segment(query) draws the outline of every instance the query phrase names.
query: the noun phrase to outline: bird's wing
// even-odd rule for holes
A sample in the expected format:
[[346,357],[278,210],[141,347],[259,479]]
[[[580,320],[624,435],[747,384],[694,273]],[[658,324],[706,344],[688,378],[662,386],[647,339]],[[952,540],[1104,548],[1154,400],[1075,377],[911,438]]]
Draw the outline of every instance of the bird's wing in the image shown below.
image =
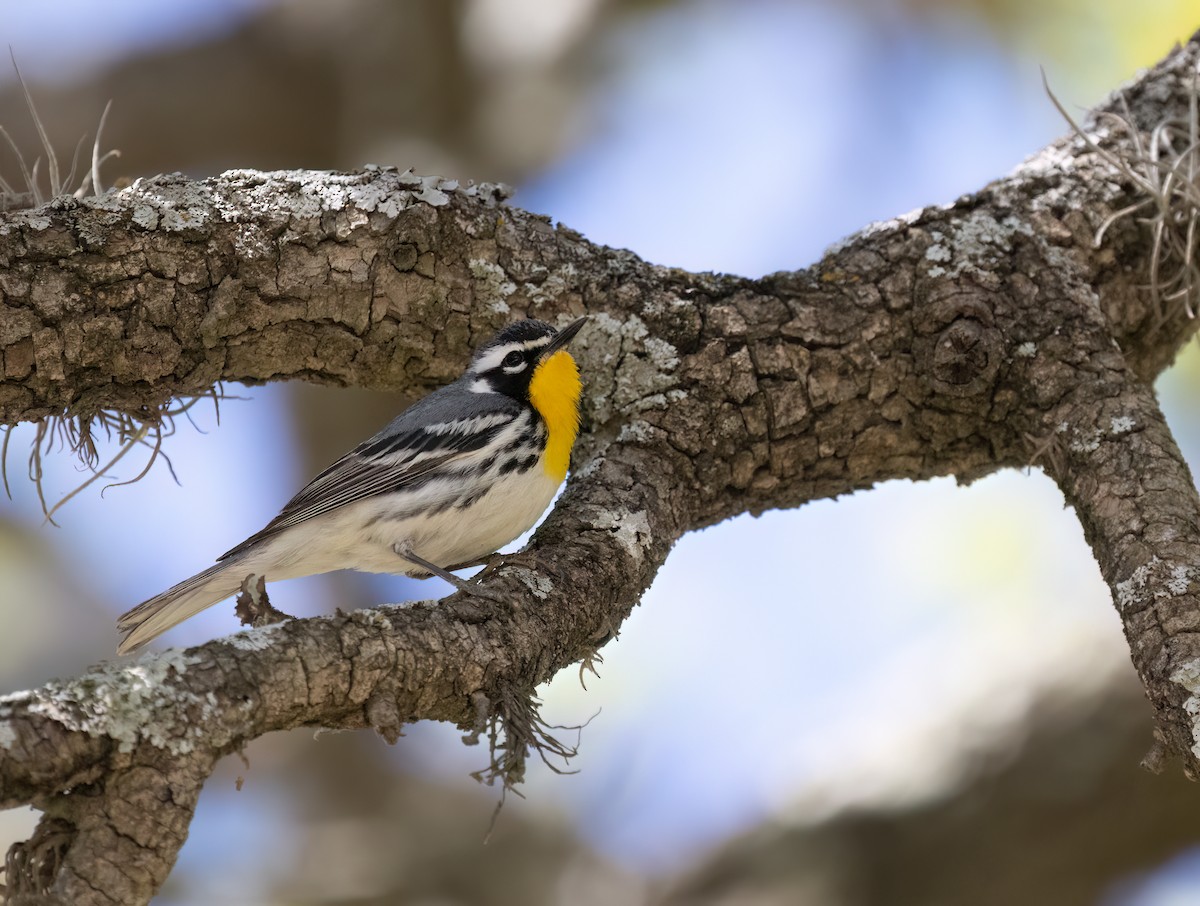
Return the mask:
[[[218,558],[223,560],[241,553],[262,539],[349,503],[411,486],[487,445],[517,418],[521,409],[515,402],[489,401],[491,405],[466,407],[461,399],[458,405],[413,406],[380,432],[328,467],[293,497],[267,526]],[[438,418],[439,411],[452,417]]]

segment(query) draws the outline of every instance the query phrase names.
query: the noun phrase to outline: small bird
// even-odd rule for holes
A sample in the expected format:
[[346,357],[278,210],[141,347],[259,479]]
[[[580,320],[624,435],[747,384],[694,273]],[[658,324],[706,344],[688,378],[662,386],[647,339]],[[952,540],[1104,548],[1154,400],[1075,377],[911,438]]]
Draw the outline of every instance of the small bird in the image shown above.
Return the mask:
[[561,330],[533,318],[510,324],[477,350],[464,375],[407,408],[383,429],[329,467],[293,497],[267,526],[220,557],[216,564],[130,610],[117,620],[123,636],[117,653],[133,651],[180,622],[237,592],[249,574],[277,580],[346,569],[426,578],[435,574],[468,593],[476,589],[449,571],[477,564],[534,525],[565,478],[578,429],[581,385],[577,364],[565,347],[587,321],[584,316]]

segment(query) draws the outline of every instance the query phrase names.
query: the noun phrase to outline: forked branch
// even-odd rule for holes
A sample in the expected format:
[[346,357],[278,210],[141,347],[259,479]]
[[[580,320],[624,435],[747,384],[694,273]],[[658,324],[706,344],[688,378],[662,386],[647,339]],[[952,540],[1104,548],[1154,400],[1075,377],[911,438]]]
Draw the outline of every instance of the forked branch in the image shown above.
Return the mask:
[[1076,507],[1119,610],[1169,752],[1199,771],[1194,722],[1200,711],[1200,625],[1195,598],[1200,566],[1200,503],[1149,386],[1194,330],[1196,40],[1122,91],[1073,133],[975,195],[868,228],[830,251],[814,268],[752,280],[655,267],[504,204],[503,191],[377,169],[355,174],[238,171],[200,182],[162,176],[104,196],[0,215],[0,255],[7,263],[0,422],[136,411],[207,391],[218,379],[255,382],[295,377],[418,393],[453,376],[479,337],[523,313],[559,321],[586,311],[594,316],[576,346],[587,381],[588,424],[567,492],[532,544],[485,579],[508,605],[486,610],[459,600],[283,622],[183,652],[170,652],[0,700],[0,808],[34,801],[47,812],[38,836],[10,858],[9,883],[30,896],[76,903],[143,903],[168,874],[202,784],[217,760],[261,734],[294,726],[373,727],[391,741],[413,720],[452,720],[477,740],[497,718],[512,735],[493,737],[493,762],[507,779],[540,728],[527,696],[566,665],[589,660],[620,626],[681,534],[734,515],[835,496],[891,479],[955,475],[964,481],[1037,458]]

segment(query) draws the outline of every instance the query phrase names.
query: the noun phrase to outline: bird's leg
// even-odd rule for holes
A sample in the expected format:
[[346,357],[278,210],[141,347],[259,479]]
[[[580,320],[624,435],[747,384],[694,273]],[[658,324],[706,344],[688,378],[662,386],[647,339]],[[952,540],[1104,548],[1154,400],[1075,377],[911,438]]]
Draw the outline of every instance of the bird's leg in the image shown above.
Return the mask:
[[477,584],[460,578],[449,571],[432,563],[417,555],[408,541],[395,543],[392,548],[398,556],[424,569],[451,584],[458,590],[473,596],[485,598],[491,600],[497,600],[495,594],[484,589]]

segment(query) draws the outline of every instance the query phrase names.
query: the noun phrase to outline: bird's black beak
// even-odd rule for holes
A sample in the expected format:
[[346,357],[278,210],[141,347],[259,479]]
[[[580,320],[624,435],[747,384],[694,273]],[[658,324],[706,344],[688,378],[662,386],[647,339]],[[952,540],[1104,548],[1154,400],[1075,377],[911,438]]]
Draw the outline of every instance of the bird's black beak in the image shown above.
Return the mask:
[[564,348],[578,333],[588,320],[588,316],[583,316],[558,332],[541,352],[539,360],[547,359],[556,352]]

